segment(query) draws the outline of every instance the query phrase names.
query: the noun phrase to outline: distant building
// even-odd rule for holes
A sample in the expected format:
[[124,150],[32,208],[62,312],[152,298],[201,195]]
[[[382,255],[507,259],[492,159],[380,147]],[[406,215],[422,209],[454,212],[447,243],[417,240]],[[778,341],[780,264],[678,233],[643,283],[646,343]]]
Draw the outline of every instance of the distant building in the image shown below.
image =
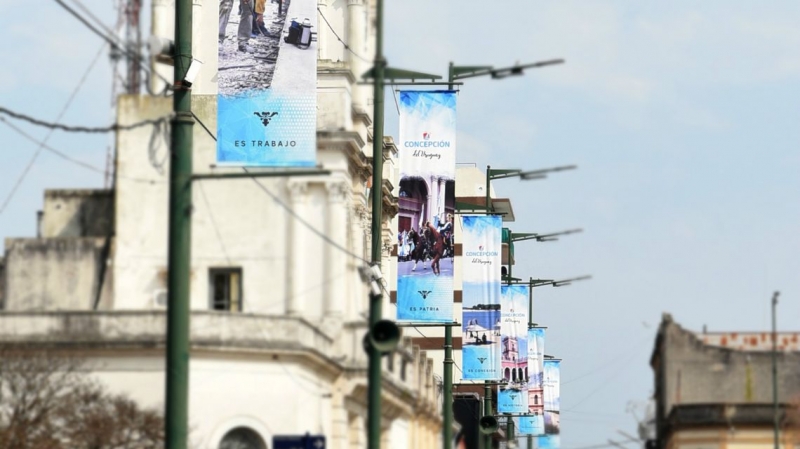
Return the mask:
[[[371,220],[368,187],[371,176],[372,130],[370,87],[356,82],[370,66],[352,55],[353,50],[369,58],[374,50],[375,1],[365,0],[314,4],[338,32],[338,36],[319,18],[317,87],[317,160],[331,175],[196,181],[193,185],[191,252],[191,345],[189,406],[190,446],[205,449],[271,449],[274,434],[325,434],[328,449],[366,448],[367,358],[361,342],[367,330],[368,292],[357,271],[370,256]],[[34,350],[46,347],[85,357],[90,374],[115,392],[126,393],[145,407],[164,408],[169,149],[163,129],[147,126],[118,132],[113,190],[47,190],[35,238],[5,238],[5,256],[0,262],[0,342]],[[440,447],[442,434],[440,381],[426,352],[405,337],[397,351],[384,358],[382,398],[382,447],[401,449]],[[194,56],[206,64],[193,85],[193,111],[209,130],[216,130],[216,51],[218,2],[194,2]],[[118,102],[118,122],[123,125],[166,116],[172,109],[172,98],[160,96],[121,96]],[[382,247],[391,248],[390,220],[397,212],[393,178],[396,149],[388,136],[382,144],[386,170],[384,184],[370,187],[385,192]],[[224,173],[233,169],[215,166],[216,142],[199,123],[194,128],[194,174]],[[170,37],[174,2],[154,2],[153,28],[156,35]],[[159,66],[155,69],[171,79],[171,67]],[[389,272],[389,251],[384,252],[383,270]],[[383,310],[392,318],[388,296]],[[343,46],[337,37],[343,36],[351,47]],[[452,205],[431,205],[452,211]]]
[[[773,447],[773,416],[771,332],[696,333],[684,329],[674,322],[670,315],[664,314],[651,359],[655,383],[655,417],[656,439],[651,446],[667,449],[753,449]],[[777,336],[779,354],[777,359],[780,435],[781,448],[794,449],[800,446],[800,422],[797,415],[800,404],[800,353],[797,344],[800,333],[779,332]]]

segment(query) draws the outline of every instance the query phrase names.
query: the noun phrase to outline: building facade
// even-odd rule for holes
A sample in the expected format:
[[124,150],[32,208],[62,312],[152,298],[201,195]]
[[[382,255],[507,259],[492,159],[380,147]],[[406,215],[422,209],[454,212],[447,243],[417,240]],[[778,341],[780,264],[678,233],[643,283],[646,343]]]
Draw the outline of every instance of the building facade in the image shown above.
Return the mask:
[[[358,273],[369,257],[371,244],[369,188],[384,191],[384,266],[388,266],[393,232],[388,225],[398,209],[393,190],[395,148],[390,137],[383,140],[384,186],[371,186],[372,131],[370,87],[356,84],[369,65],[349,52],[336,37],[346,37],[352,50],[368,57],[374,52],[374,2],[367,0],[320,0],[317,36],[317,161],[328,175],[196,180],[193,184],[191,251],[191,347],[189,405],[191,447],[218,449],[232,447],[271,448],[274,435],[325,434],[329,448],[366,448],[367,358],[361,343],[367,329],[368,292]],[[0,343],[55,349],[85,358],[87,372],[115,392],[127,393],[144,407],[164,408],[169,138],[164,127],[148,126],[118,132],[114,186],[111,190],[47,190],[36,238],[7,238],[3,267]],[[397,351],[384,358],[382,425],[383,447],[407,449],[441,445],[441,392],[429,354],[405,337]],[[219,3],[196,0],[194,4],[193,54],[204,65],[193,86],[193,111],[198,121],[193,130],[193,172],[197,175],[225,174],[237,169],[216,166],[216,32]],[[118,99],[118,123],[123,125],[169,116],[173,99],[161,96],[123,96]],[[175,5],[163,0],[153,2],[153,33],[171,38]],[[155,66],[155,71],[171,78],[171,67]],[[158,92],[164,86],[153,76],[151,89]]]
[[[695,333],[684,329],[674,322],[670,315],[665,314],[659,329],[651,360],[655,383],[655,416],[656,438],[651,444],[655,448],[674,449],[753,449],[774,447],[774,419],[771,333],[738,332],[718,333]],[[800,410],[800,354],[797,350],[798,332],[782,332],[777,334],[778,344],[777,367],[779,443],[781,448],[794,449],[800,445],[800,422],[797,418]]]

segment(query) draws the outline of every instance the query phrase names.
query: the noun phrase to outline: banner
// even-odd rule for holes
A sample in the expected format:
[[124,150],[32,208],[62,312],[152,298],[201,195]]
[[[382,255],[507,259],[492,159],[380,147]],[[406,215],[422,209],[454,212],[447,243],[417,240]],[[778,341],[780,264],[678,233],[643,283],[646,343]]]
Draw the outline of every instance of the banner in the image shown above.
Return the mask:
[[[316,166],[316,126],[317,42],[311,38],[316,31],[317,13],[315,0],[293,0],[289,2],[271,2],[243,1],[239,12],[239,1],[220,0],[220,8],[217,85],[218,89],[217,116],[217,163],[221,165],[252,166]],[[277,11],[285,4],[284,11]]]
[[501,328],[500,291],[501,261],[500,256],[502,232],[502,218],[498,216],[462,216],[463,249],[462,264],[462,378],[466,380],[498,380],[502,377],[501,366],[500,333]]
[[529,287],[525,285],[501,285],[501,367],[506,386],[500,386],[498,394],[498,413],[528,413],[528,396],[527,392],[528,376],[528,345],[527,330],[529,299]]
[[560,449],[561,446],[560,441],[560,435],[545,435],[541,436],[533,437],[533,447],[537,449]]
[[544,405],[545,411],[545,431],[547,435],[556,435],[560,434],[560,360],[553,360],[549,359],[544,361],[544,395],[545,401]]
[[425,322],[453,322],[453,293],[455,182],[456,95],[454,91],[404,91],[399,93],[400,122],[398,152],[400,175],[398,200],[397,259],[397,320],[402,321]]
[[528,388],[528,412],[532,414],[530,420],[532,435],[545,435],[544,412],[544,349],[546,328],[538,327],[528,329],[527,340],[528,338],[528,364],[529,376],[527,388]]

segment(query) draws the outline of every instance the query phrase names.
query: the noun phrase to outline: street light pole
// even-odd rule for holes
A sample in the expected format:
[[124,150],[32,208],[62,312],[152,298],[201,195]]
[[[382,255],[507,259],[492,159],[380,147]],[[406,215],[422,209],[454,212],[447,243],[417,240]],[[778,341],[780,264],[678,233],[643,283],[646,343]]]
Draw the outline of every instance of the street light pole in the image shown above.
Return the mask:
[[[373,102],[373,136],[372,187],[371,260],[372,264],[380,266],[382,251],[382,233],[383,141],[384,101],[384,76],[386,64],[382,49],[383,0],[376,0],[376,41],[375,58],[373,70],[374,81],[373,88],[374,95]],[[373,345],[369,345],[368,380],[368,449],[380,449],[382,360],[381,352]],[[370,295],[369,314],[369,333],[374,325],[382,319],[382,293]]]
[[190,275],[192,175],[193,117],[191,110],[191,92],[183,80],[192,62],[192,0],[178,0],[175,5],[174,86],[173,102],[174,116],[172,120],[169,197],[168,250],[168,294],[166,348],[166,379],[165,444],[167,448],[183,449],[187,448],[188,424],[189,341],[190,331],[189,304]]
[[779,414],[778,391],[777,360],[777,342],[776,319],[776,308],[777,308],[779,292],[775,291],[772,300],[772,366],[773,400],[774,440],[774,449],[779,449]]

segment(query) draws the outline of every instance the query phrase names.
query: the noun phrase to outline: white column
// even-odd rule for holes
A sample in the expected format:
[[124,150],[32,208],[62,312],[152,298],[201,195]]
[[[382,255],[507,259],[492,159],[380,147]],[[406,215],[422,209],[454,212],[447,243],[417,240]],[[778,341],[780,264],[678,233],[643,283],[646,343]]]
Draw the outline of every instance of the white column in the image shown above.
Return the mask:
[[[320,60],[325,60],[329,59],[327,46],[329,42],[334,40],[332,39],[328,40],[328,36],[331,32],[324,20],[320,17],[318,17],[316,30],[317,34],[318,58]],[[322,14],[331,22],[331,10],[328,9],[328,4],[327,0],[317,0],[318,7]]]
[[[348,0],[347,40],[348,44],[356,54],[368,59],[370,58],[366,54],[365,38],[364,33],[366,30],[366,13],[363,0]],[[351,70],[357,79],[369,68],[363,61],[348,51],[347,56]],[[365,86],[353,85],[352,90],[353,102],[366,111],[367,109]]]
[[325,184],[328,195],[328,213],[326,227],[327,235],[339,248],[332,245],[326,245],[326,256],[325,275],[327,284],[324,307],[324,319],[335,318],[339,319],[343,316],[345,300],[348,293],[346,280],[349,273],[349,257],[341,248],[347,249],[346,227],[347,223],[347,207],[351,189],[345,180],[331,180]]
[[[286,241],[290,243],[287,251],[289,258],[289,269],[287,273],[290,285],[289,293],[287,298],[286,313],[290,315],[300,315],[304,309],[305,303],[303,296],[303,291],[309,280],[303,275],[307,272],[303,262],[309,253],[306,243],[313,237],[308,235],[305,227],[297,220],[290,218],[289,227],[291,235]],[[308,191],[308,182],[301,180],[290,180],[287,184],[290,200],[290,205],[297,215],[305,219],[307,215]]]

